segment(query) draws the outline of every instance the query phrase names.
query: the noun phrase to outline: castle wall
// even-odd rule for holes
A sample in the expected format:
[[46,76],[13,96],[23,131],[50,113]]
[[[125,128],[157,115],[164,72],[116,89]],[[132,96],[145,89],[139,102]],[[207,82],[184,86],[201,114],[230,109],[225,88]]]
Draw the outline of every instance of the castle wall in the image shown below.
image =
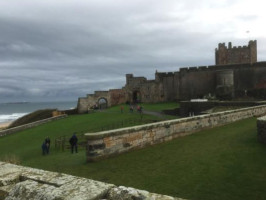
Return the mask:
[[261,88],[266,88],[265,81],[266,83],[266,62],[258,62],[260,63],[247,64],[243,64],[234,68],[234,83],[235,93],[237,94],[242,93],[243,95],[244,91],[256,89]]
[[121,104],[126,102],[126,97],[125,90],[121,89],[113,89],[109,91],[109,93],[108,98],[110,102],[109,101],[109,106],[111,106]]
[[[245,90],[250,90],[258,88],[266,88],[266,62],[258,62],[256,63],[235,64],[227,65],[211,66],[199,67],[181,68],[179,74],[179,96],[181,100],[187,100],[201,97],[210,93],[215,95],[216,88],[220,83],[221,80],[217,80],[217,75],[222,73],[222,77],[228,82],[232,83],[232,75],[233,77],[233,84],[234,94],[237,99],[240,93],[243,94]],[[226,75],[226,71],[232,71],[228,74],[228,78]]]
[[78,99],[77,108],[78,113],[86,113],[88,112],[89,102],[88,98],[82,97],[81,97]]
[[[108,106],[116,105],[125,102],[141,102],[150,103],[179,100],[186,100],[196,98],[201,98],[209,94],[214,95],[220,98],[234,98],[240,97],[249,90],[266,88],[266,62],[257,62],[257,42],[256,41],[249,41],[248,46],[238,47],[233,47],[230,42],[227,48],[224,43],[219,45],[215,52],[217,65],[185,68],[181,68],[179,72],[168,73],[156,72],[155,75],[155,80],[148,80],[144,77],[135,77],[131,74],[126,74],[126,85],[120,90],[110,91],[105,94],[96,91],[94,95],[79,99],[78,107],[79,113],[86,111],[91,106],[92,102],[95,103],[100,96],[104,96],[108,101]],[[265,91],[265,99],[266,97],[266,90]]]
[[162,83],[158,83],[153,81],[150,81],[140,87],[141,101],[142,102],[147,103],[151,102],[149,103],[163,102],[164,100],[164,92]]
[[126,94],[124,89],[112,89],[108,91],[95,91],[95,93],[93,94],[88,94],[87,97],[79,98],[77,107],[78,113],[88,113],[89,109],[90,109],[96,105],[100,106],[99,105],[99,101],[100,99],[104,99],[107,101],[107,105],[108,107],[120,104],[126,102]]
[[156,72],[155,77],[156,82],[162,83],[163,91],[163,101],[174,101],[178,99],[179,99],[179,72],[175,72],[171,73],[172,72],[166,73],[161,73]]
[[78,113],[88,113],[89,109],[90,109],[97,104],[98,104],[99,99],[103,98],[107,100],[107,106],[110,106],[110,96],[108,91],[95,91],[95,93],[93,94],[88,94],[87,97],[81,97],[78,99],[78,103],[77,108]]
[[146,78],[142,77],[135,77],[131,74],[127,74],[126,77],[126,84],[124,88],[123,88],[126,94],[126,100],[129,102],[133,102],[135,101],[134,97],[134,93],[138,93],[140,97],[139,101],[144,102],[160,102],[164,101],[164,92],[162,83],[158,81],[152,80],[147,80]]
[[169,73],[161,73],[156,72],[155,76],[155,80],[148,80],[143,77],[135,77],[131,74],[127,75],[127,81],[125,87],[120,89],[105,91],[96,91],[95,94],[89,95],[85,98],[79,98],[78,105],[78,112],[83,113],[87,112],[89,108],[96,104],[101,97],[107,98],[108,106],[118,105],[127,101],[132,103],[134,98],[134,93],[138,93],[141,102],[150,103],[179,100],[187,100],[195,98],[201,98],[207,95],[218,95],[219,91],[217,89],[218,86],[230,86],[229,90],[230,96],[237,98],[242,96],[246,91],[263,88],[266,89],[266,62],[258,62],[256,63],[233,64],[227,65],[219,65],[181,68],[179,72]]
[[179,96],[181,100],[191,99],[196,98],[201,98],[205,95],[209,94],[209,93],[213,94],[215,90],[216,82],[216,77],[215,70],[210,69],[206,67],[202,67],[196,68],[197,67],[193,67],[189,68],[181,68],[180,71],[180,76],[179,84],[180,82],[179,91],[180,95]]

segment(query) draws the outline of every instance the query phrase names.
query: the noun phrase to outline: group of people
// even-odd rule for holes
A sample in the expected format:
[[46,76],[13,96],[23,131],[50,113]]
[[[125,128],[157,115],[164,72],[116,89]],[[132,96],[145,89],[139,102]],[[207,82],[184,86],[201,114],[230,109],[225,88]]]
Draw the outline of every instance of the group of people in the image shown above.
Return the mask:
[[[69,140],[69,141],[71,148],[71,153],[74,153],[74,150],[77,154],[78,152],[78,139],[76,135],[76,133],[75,132]],[[50,151],[50,147],[51,141],[49,137],[46,137],[41,147],[42,149],[42,154],[44,155],[48,155]]]
[[[139,105],[136,106],[137,112],[142,113],[143,107]],[[133,113],[134,109],[134,106],[132,105],[130,105],[129,109],[130,113]],[[121,106],[121,114],[122,112],[122,107],[124,106]]]

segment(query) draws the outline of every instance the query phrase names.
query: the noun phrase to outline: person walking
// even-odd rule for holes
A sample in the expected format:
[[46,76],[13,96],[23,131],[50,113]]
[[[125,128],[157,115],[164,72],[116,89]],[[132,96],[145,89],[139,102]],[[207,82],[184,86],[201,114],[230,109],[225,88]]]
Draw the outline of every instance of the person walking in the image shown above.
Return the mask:
[[77,147],[78,137],[77,139],[76,133],[73,133],[72,137],[70,138],[69,142],[71,146],[71,153],[73,154],[75,148],[75,150],[76,154],[78,152]]

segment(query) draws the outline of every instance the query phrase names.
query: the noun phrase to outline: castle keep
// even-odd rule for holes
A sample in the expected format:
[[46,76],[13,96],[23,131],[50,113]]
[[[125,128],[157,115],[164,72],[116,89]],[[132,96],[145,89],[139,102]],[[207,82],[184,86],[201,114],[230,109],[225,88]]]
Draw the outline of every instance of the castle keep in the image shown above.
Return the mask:
[[248,46],[242,46],[244,47],[239,46],[237,48],[236,46],[232,47],[232,43],[230,42],[228,43],[228,47],[225,46],[225,43],[219,43],[218,48],[215,49],[215,55],[216,65],[231,64],[250,63],[258,62],[257,61],[257,44],[256,40],[254,41],[249,41],[249,42]]
[[228,99],[239,98],[247,96],[257,98],[263,98],[266,93],[266,62],[257,62],[257,42],[256,41],[249,41],[248,46],[238,47],[233,47],[230,42],[227,48],[224,43],[218,45],[218,49],[215,50],[216,65],[208,66],[199,66],[195,67],[181,68],[176,72],[158,72],[156,71],[154,80],[148,80],[144,77],[135,77],[131,74],[126,74],[126,84],[122,89],[118,89],[106,91],[98,91],[93,94],[86,95],[88,97],[79,98],[78,103],[78,113],[86,113],[92,106],[101,104],[101,101],[105,102],[107,106],[111,106],[127,102],[159,102],[183,100],[187,100],[195,98],[202,98],[208,96],[215,96],[219,99]]

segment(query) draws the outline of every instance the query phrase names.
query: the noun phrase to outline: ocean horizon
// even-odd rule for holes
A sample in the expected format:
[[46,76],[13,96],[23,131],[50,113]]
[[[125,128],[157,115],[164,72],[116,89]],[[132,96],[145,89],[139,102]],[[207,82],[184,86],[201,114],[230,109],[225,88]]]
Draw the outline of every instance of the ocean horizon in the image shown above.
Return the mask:
[[21,117],[37,110],[44,109],[56,109],[61,110],[74,109],[77,105],[77,101],[63,101],[61,102],[58,101],[54,102],[14,102],[0,103],[0,124],[7,123],[11,122]]

